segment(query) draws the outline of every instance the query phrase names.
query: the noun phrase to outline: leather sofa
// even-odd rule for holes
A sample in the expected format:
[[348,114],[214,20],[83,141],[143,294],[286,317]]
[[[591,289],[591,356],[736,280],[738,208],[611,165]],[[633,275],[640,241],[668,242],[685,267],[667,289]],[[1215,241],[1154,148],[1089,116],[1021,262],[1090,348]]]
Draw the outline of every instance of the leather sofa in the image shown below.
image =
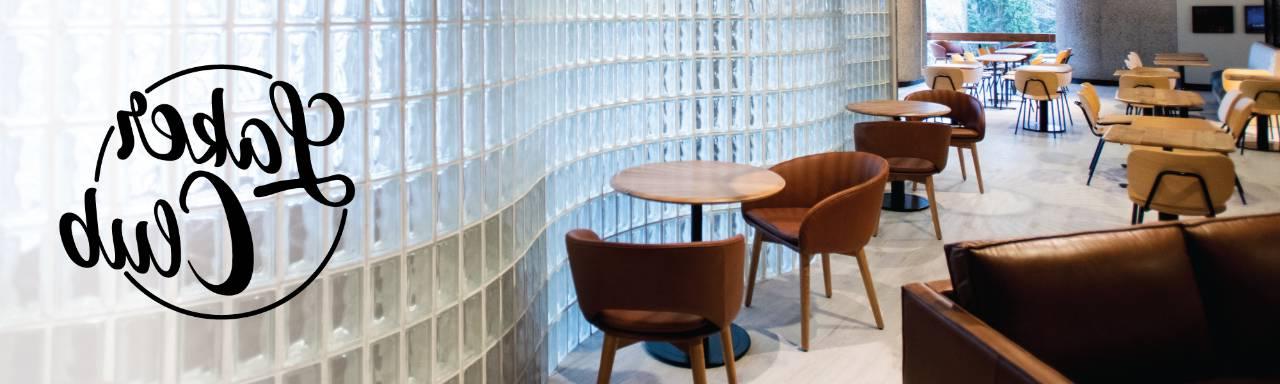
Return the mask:
[[1145,382],[1280,382],[1280,246],[1280,214],[1148,225],[1119,229],[1007,241],[965,242],[945,247],[951,280],[903,286],[903,377],[905,383]]

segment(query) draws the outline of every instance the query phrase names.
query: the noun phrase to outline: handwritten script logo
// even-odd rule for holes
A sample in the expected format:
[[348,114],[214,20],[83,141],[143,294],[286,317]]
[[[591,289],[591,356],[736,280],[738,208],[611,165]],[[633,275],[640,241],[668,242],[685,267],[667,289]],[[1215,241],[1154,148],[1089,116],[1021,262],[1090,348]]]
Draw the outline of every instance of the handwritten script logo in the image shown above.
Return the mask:
[[[271,81],[271,74],[251,68],[233,65],[209,65],[185,69],[159,80],[142,91],[129,94],[129,109],[116,112],[116,124],[107,131],[98,154],[93,181],[99,184],[103,161],[113,137],[119,146],[115,153],[120,160],[128,159],[139,145],[148,155],[157,160],[175,162],[187,156],[196,163],[220,167],[228,163],[242,170],[255,167],[268,174],[277,174],[282,166],[280,143],[269,125],[260,119],[248,119],[240,129],[241,139],[236,147],[228,137],[223,105],[223,88],[213,89],[210,113],[197,113],[191,119],[190,132],[177,108],[167,104],[160,104],[150,109],[151,130],[144,128],[141,118],[148,115],[147,95],[172,80],[203,71],[226,71],[248,73]],[[270,310],[290,300],[309,286],[326,266],[338,245],[346,223],[347,209],[343,208],[331,246],[317,267],[304,282],[279,300],[259,308],[238,313],[214,314],[189,310],[163,299],[139,283],[134,276],[148,273],[153,266],[156,273],[166,278],[175,277],[182,265],[181,238],[173,207],[164,198],[155,201],[152,212],[157,230],[169,248],[168,263],[163,266],[151,247],[146,221],[136,223],[136,254],[131,255],[125,244],[126,233],[122,219],[115,219],[110,223],[115,257],[108,253],[99,233],[96,198],[97,187],[85,190],[85,212],[83,216],[68,211],[59,219],[59,232],[63,246],[70,260],[82,268],[93,268],[102,260],[113,270],[123,270],[124,277],[149,298],[170,309],[194,317],[225,320],[253,316]],[[335,208],[345,207],[354,197],[354,185],[350,178],[341,173],[317,178],[310,156],[311,151],[335,143],[343,132],[344,114],[341,103],[329,93],[318,93],[308,100],[306,108],[321,102],[328,106],[334,123],[328,135],[319,140],[310,140],[302,101],[295,87],[283,81],[272,81],[268,91],[275,116],[293,142],[297,177],[273,182],[253,188],[254,197],[264,197],[299,188],[318,203]],[[222,204],[231,245],[231,265],[223,282],[207,280],[188,260],[187,264],[203,287],[218,295],[235,296],[250,286],[255,261],[253,239],[245,213],[232,188],[215,174],[199,169],[188,175],[179,190],[178,203],[183,213],[189,214],[188,195],[195,182],[207,183]],[[330,199],[321,192],[322,185],[335,182],[341,184],[342,199]],[[83,232],[88,241],[88,253],[82,253],[73,236],[76,230]],[[255,148],[248,136],[252,131],[260,136],[266,148]],[[196,141],[207,147],[197,152]],[[285,108],[278,104],[280,98],[287,101]]]

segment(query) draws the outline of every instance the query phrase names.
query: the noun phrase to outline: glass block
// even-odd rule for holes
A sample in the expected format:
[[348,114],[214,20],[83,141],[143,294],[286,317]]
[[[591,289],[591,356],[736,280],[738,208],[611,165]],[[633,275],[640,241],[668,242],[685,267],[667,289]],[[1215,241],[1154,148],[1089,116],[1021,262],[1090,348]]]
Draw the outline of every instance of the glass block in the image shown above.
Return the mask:
[[436,181],[436,214],[437,220],[436,231],[437,235],[447,235],[457,230],[460,225],[461,208],[459,201],[461,192],[460,183],[459,166],[455,164],[441,169],[437,172]]
[[407,214],[407,245],[420,244],[432,240],[433,236],[433,186],[431,173],[415,173],[406,178],[406,197],[408,209]]
[[405,137],[404,150],[406,171],[414,171],[429,167],[434,163],[434,134],[433,130],[434,122],[434,100],[429,98],[406,101],[405,106]]
[[355,182],[363,181],[365,175],[364,160],[364,141],[365,137],[363,111],[357,108],[344,106],[345,122],[341,135],[336,143],[327,149],[329,153],[330,174],[342,174],[348,176]]
[[286,21],[293,23],[304,23],[308,24],[318,22],[323,13],[323,0],[292,0],[284,3],[285,9]]
[[237,0],[236,5],[236,23],[251,23],[255,24],[264,23],[270,23],[274,21],[277,9],[275,0]]
[[282,384],[311,384],[321,382],[321,369],[320,364],[312,364],[314,365],[307,366],[286,372],[282,378]]
[[472,359],[482,351],[484,326],[483,317],[483,309],[482,295],[478,293],[464,301],[463,308],[463,355],[465,359]]
[[373,201],[370,207],[370,221],[372,225],[369,229],[369,236],[371,251],[373,255],[379,256],[399,250],[402,235],[401,228],[402,213],[401,184],[398,178],[373,183],[369,189],[373,196]]
[[[283,69],[284,80],[288,81],[295,86],[301,95],[306,96],[313,95],[321,91],[323,86],[323,44],[321,31],[314,27],[285,27]],[[288,1],[288,8],[304,4],[318,2],[318,0]]]
[[436,65],[437,90],[444,91],[455,89],[460,86],[461,69],[461,38],[460,27],[455,24],[441,24],[437,26]]
[[255,286],[270,283],[275,275],[275,262],[277,257],[275,228],[277,224],[275,218],[276,206],[273,201],[268,200],[243,204],[244,215],[248,222],[253,244],[254,259],[251,284]]
[[371,45],[369,59],[369,85],[370,97],[376,99],[398,96],[401,84],[399,80],[400,72],[400,46],[401,42],[398,27],[374,27],[370,33],[370,39]]
[[13,383],[37,383],[44,382],[47,374],[45,357],[49,349],[44,336],[45,330],[25,330],[21,331],[10,331],[0,332],[0,382]]
[[[202,319],[188,316],[179,316],[178,345],[181,361],[178,370],[179,381],[183,383],[214,383],[219,381],[222,374],[221,370],[223,334],[223,321]],[[221,313],[220,304],[209,304],[192,308],[192,310],[208,313]]]
[[486,378],[488,382],[498,383],[502,383],[506,382],[502,372],[501,345],[494,345],[494,347],[489,349],[484,360],[485,362]]
[[[463,30],[462,59],[463,83],[465,87],[469,88],[482,84],[484,80],[484,29],[483,25],[477,24],[465,24]],[[468,3],[475,2],[479,2],[474,0],[463,0]]]
[[401,0],[370,0],[369,5],[371,16],[375,21],[391,21],[398,20],[401,12]]
[[[330,215],[329,228],[336,234],[343,217],[343,211],[346,210],[346,220],[338,245],[330,262],[329,267],[339,266],[360,260],[364,257],[363,248],[363,237],[365,226],[365,208],[364,197],[368,191],[363,189],[358,184],[353,192],[357,194],[348,205],[340,209],[334,208],[327,209]],[[332,190],[327,194],[331,199],[341,195],[342,190]],[[332,241],[330,235],[325,234],[326,243]],[[325,244],[327,253],[329,244]]]
[[465,93],[463,101],[463,156],[468,157],[472,157],[478,155],[483,150],[484,108],[484,94],[480,91],[470,91]]
[[374,264],[371,271],[372,310],[370,314],[369,325],[374,334],[381,334],[399,327],[400,301],[400,258],[392,258],[392,259]]
[[434,372],[437,379],[451,375],[457,371],[459,363],[459,318],[460,314],[458,305],[444,311],[436,319],[436,340]]
[[462,122],[461,118],[462,106],[459,95],[442,95],[437,98],[436,107],[436,122],[435,126],[436,136],[436,164],[445,164],[455,161],[460,157],[462,144]]
[[[161,383],[164,366],[165,361],[154,357],[165,354],[166,332],[159,332],[165,325],[163,313],[156,312],[121,319],[116,322],[115,357],[116,355],[116,381],[123,383]],[[32,347],[37,345],[27,345],[23,349]],[[17,383],[25,381],[5,381]],[[0,351],[6,350],[1,345]],[[5,376],[0,373],[0,380]]]
[[479,159],[468,159],[463,164],[463,203],[464,217],[463,224],[466,225],[477,221],[485,214],[484,197],[483,191],[485,182],[482,161]]
[[462,254],[463,262],[463,287],[462,292],[469,293],[479,288],[484,280],[482,273],[482,265],[484,260],[483,245],[483,226],[479,225],[475,225],[465,231],[463,235],[463,250]]
[[[286,366],[310,360],[315,357],[320,349],[321,337],[321,330],[322,296],[324,289],[324,279],[316,279],[305,290],[281,306],[282,326],[282,331],[284,342],[283,358]],[[285,287],[286,294],[297,289],[297,285]]]
[[329,14],[331,20],[339,22],[353,22],[363,19],[364,13],[364,1],[358,0],[329,0],[330,9]]
[[405,333],[406,337],[405,348],[405,364],[407,372],[407,382],[411,384],[429,384],[433,382],[432,371],[433,361],[431,353],[433,345],[431,336],[433,323],[429,320],[407,328]]
[[222,272],[223,260],[223,234],[227,233],[221,213],[215,213],[211,210],[204,210],[188,215],[182,231],[184,258],[188,265],[184,266],[180,270],[181,291],[184,296],[196,296],[209,294],[196,277],[195,272],[209,281],[222,281],[225,277]]
[[422,21],[431,19],[433,16],[434,0],[405,0],[406,4],[406,19],[409,21]]
[[434,294],[432,282],[434,273],[432,260],[433,256],[433,247],[422,247],[410,251],[406,258],[406,280],[407,287],[406,294],[406,317],[408,321],[414,321],[424,318],[433,314],[432,305]]
[[400,136],[401,132],[400,119],[400,106],[392,103],[380,103],[369,106],[368,139],[369,143],[368,152],[370,156],[370,172],[372,177],[378,178],[401,172],[401,150],[403,146]]
[[60,383],[95,382],[101,379],[106,368],[102,359],[107,337],[104,324],[100,322],[61,326],[52,330],[52,344],[53,356],[60,358],[50,363],[56,364],[62,361],[74,361],[78,363],[73,366],[53,369],[53,382]]
[[304,194],[288,196],[283,201],[283,210],[279,233],[283,246],[285,275],[290,277],[310,275],[314,270],[323,256],[321,248],[322,238],[328,235],[320,233],[320,206],[309,196]]
[[484,268],[483,281],[488,281],[492,279],[502,267],[501,255],[500,234],[501,226],[499,222],[501,216],[495,215],[485,222],[484,227],[485,236],[484,247]]
[[361,349],[357,349],[339,354],[328,359],[329,384],[360,384],[362,381],[362,370]]
[[405,86],[407,94],[411,96],[421,95],[429,93],[433,90],[433,65],[434,41],[432,37],[432,30],[420,25],[405,26],[405,73],[406,79]]
[[393,384],[399,382],[399,365],[400,337],[398,333],[379,340],[370,346],[370,373],[373,384]]
[[459,294],[459,259],[460,251],[459,236],[455,235],[441,240],[436,243],[435,250],[436,257],[435,276],[436,286],[435,307],[443,307],[451,305],[457,301]]
[[465,370],[463,375],[465,383],[480,383],[484,382],[484,363],[483,358],[474,362]]
[[360,268],[336,274],[329,278],[331,296],[329,313],[331,327],[329,331],[329,347],[332,351],[361,338],[362,272]]
[[[363,33],[361,29],[345,27],[336,27],[331,29],[329,41],[330,53],[330,68],[332,69],[329,73],[330,91],[341,100],[347,101],[364,99],[364,81],[365,77],[364,64]],[[337,7],[340,3],[348,0],[340,0],[330,5]],[[337,16],[331,13],[331,17]],[[355,3],[359,1],[350,0]]]
[[[273,367],[275,338],[274,325],[274,314],[272,310],[259,315],[240,319],[232,321],[233,335],[232,339],[233,349],[233,360],[235,376],[241,378],[254,376],[268,371]],[[233,304],[236,312],[245,312],[264,307],[275,301],[276,296],[273,290],[263,293],[236,300]]]
[[[274,72],[276,65],[276,38],[272,29],[265,28],[246,28],[238,29],[235,33],[235,55],[234,60],[237,64],[270,72]],[[238,111],[255,110],[265,110],[269,109],[268,91],[270,82],[254,75],[239,73],[231,75],[235,105]],[[254,148],[265,148],[259,145]],[[273,13],[275,7],[271,6]]]
[[501,323],[501,303],[502,299],[501,292],[501,284],[500,280],[496,280],[487,286],[484,292],[485,298],[485,333],[484,344],[487,345],[496,340],[502,330]]
[[437,19],[442,21],[459,19],[461,14],[461,0],[437,0],[436,5]]

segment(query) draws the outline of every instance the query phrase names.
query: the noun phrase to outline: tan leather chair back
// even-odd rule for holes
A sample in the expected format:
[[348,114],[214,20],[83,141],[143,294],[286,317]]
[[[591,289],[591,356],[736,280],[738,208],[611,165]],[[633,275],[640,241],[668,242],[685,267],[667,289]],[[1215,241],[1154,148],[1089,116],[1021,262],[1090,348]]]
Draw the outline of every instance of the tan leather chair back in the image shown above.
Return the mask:
[[1172,83],[1168,77],[1160,76],[1126,75],[1120,77],[1119,85],[1119,89],[1139,88],[1139,87],[1159,89],[1173,89]]
[[1057,98],[1057,91],[1060,85],[1058,75],[1053,72],[1049,72],[1025,70],[1019,70],[1015,72],[1015,83],[1018,91],[1031,98],[1037,100],[1045,100]]
[[981,141],[985,136],[985,111],[981,102],[973,96],[960,92],[936,89],[927,91],[921,91],[910,94],[904,99],[910,101],[923,101],[941,104],[950,108],[951,112],[943,116],[951,119],[953,124],[976,131],[978,134],[977,141]]
[[1253,110],[1255,102],[1249,98],[1241,96],[1236,99],[1232,108],[1226,115],[1226,119],[1225,123],[1231,134],[1236,141],[1240,140],[1244,133],[1249,122],[1253,117]]
[[797,158],[776,165],[770,169],[786,180],[786,187],[779,193],[761,200],[743,203],[741,208],[745,212],[762,208],[778,208],[811,207],[800,225],[798,250],[804,254],[827,253],[855,254],[869,242],[879,222],[880,207],[889,174],[889,164],[881,157],[867,152],[831,152]]
[[1248,97],[1254,100],[1254,109],[1255,113],[1264,114],[1273,114],[1272,112],[1280,111],[1280,81],[1268,80],[1246,80],[1241,83],[1239,89],[1244,97]]
[[855,127],[854,140],[857,151],[872,153],[887,159],[898,158],[916,158],[931,161],[935,168],[935,174],[944,171],[949,156],[951,127],[944,124],[917,122],[877,121],[858,123]]
[[1129,69],[1133,69],[1140,68],[1144,67],[1143,61],[1138,53],[1130,51],[1125,62],[1129,65]]
[[[1204,186],[1194,177],[1175,174],[1167,174],[1161,178],[1158,188],[1150,204],[1151,209],[1164,213],[1183,215],[1212,216],[1225,210],[1225,203],[1233,194],[1235,176],[1234,165],[1230,158],[1221,154],[1190,151],[1173,152],[1154,150],[1132,150],[1128,158],[1128,193],[1131,200],[1140,205],[1146,204],[1148,196],[1156,184],[1158,175],[1167,171],[1196,175],[1204,180]],[[1209,195],[1208,200],[1213,208],[1212,213],[1206,209],[1205,188]]]
[[1100,100],[1095,87],[1090,83],[1087,82],[1082,84],[1080,91],[1078,93],[1078,102],[1089,125],[1092,132],[1095,136],[1100,136],[1103,134],[1099,122],[1101,110]]
[[1058,52],[1055,58],[1055,64],[1068,64],[1073,52],[1072,48],[1068,48]]
[[591,230],[579,229],[568,232],[565,239],[571,271],[580,307],[585,318],[594,325],[603,310],[621,310],[666,312],[696,315],[720,327],[728,327],[737,315],[743,304],[745,243],[743,235],[738,235],[726,240],[679,244],[635,244],[604,242]]
[[926,84],[932,89],[943,89],[955,91],[959,91],[964,89],[965,77],[962,69],[958,68],[928,66],[923,69]]

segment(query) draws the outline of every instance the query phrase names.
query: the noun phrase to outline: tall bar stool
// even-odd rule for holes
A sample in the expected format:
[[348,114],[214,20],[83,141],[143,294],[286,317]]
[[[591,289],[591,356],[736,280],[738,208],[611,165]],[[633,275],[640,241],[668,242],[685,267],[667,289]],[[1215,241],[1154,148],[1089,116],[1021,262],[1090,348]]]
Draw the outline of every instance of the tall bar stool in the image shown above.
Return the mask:
[[[1019,113],[1014,127],[1016,136],[1017,130],[1025,129],[1051,133],[1062,133],[1065,129],[1066,119],[1061,104],[1054,102],[1061,98],[1058,74],[1053,72],[1026,70],[1015,71],[1015,83],[1016,87],[1023,97],[1019,108]],[[1034,114],[1038,114],[1038,127],[1033,128],[1029,126]],[[1059,127],[1052,127],[1052,121],[1058,121]]]
[[1258,149],[1269,151],[1272,139],[1270,129],[1273,125],[1273,119],[1280,115],[1280,81],[1270,80],[1247,80],[1240,83],[1239,90],[1243,96],[1254,99],[1253,116],[1257,118],[1256,123],[1257,128],[1256,139]]
[[745,305],[750,307],[762,248],[764,242],[780,244],[800,253],[801,350],[808,351],[810,330],[810,266],[813,256],[821,255],[826,298],[832,297],[830,253],[850,255],[857,259],[863,282],[878,329],[883,329],[884,325],[864,248],[878,227],[884,191],[890,172],[890,163],[883,158],[866,152],[834,152],[801,157],[775,165],[770,169],[787,181],[782,191],[765,199],[741,204],[744,220],[755,229]]
[[745,254],[744,236],[738,235],[726,240],[681,244],[628,244],[603,241],[591,230],[577,229],[565,235],[568,258],[580,309],[586,320],[605,334],[597,383],[608,384],[616,350],[634,341],[654,341],[669,342],[684,347],[690,358],[695,383],[706,383],[705,338],[720,332],[729,383],[737,383],[730,326],[742,306],[743,290],[742,272]]
[[1223,155],[1188,151],[1134,150],[1128,155],[1128,194],[1133,204],[1130,224],[1142,224],[1146,210],[1155,210],[1160,213],[1161,220],[1176,220],[1177,216],[1202,216],[1213,217],[1226,210],[1225,202],[1231,197],[1235,172],[1234,165],[1230,158]]

